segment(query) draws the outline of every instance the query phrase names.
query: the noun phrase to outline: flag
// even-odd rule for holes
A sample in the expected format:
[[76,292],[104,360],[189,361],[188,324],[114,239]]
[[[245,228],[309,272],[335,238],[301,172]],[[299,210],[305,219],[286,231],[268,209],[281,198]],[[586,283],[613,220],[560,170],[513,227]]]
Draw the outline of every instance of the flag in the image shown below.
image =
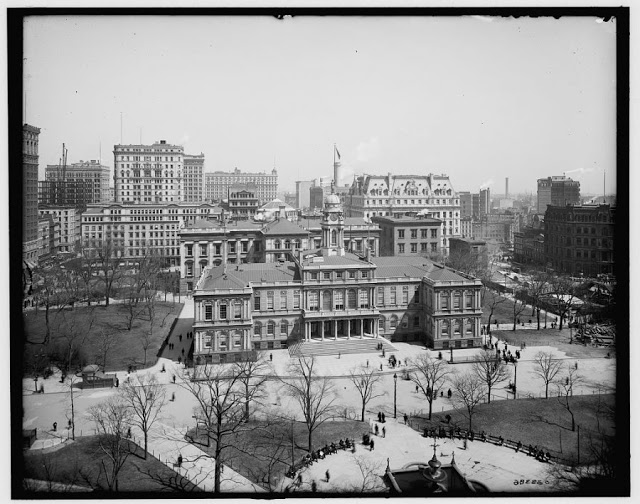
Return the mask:
[[336,146],[334,144],[334,148],[338,158],[339,160],[341,157],[341,156]]

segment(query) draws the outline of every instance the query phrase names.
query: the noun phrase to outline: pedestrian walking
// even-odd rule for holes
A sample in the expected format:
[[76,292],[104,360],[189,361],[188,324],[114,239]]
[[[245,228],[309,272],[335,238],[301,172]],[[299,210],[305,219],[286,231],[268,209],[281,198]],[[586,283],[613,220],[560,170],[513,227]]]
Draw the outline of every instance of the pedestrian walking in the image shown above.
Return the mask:
[[182,339],[182,334],[180,334],[179,336],[179,340],[181,343]]
[[127,432],[126,436],[128,440],[129,439],[130,439],[132,435],[131,433],[131,429],[129,426]]
[[385,414],[383,412],[381,415],[381,422],[384,423],[386,422]]
[[176,378],[175,373],[172,378],[173,380],[174,385],[176,382]]
[[180,468],[182,464],[183,459],[181,454],[179,454],[177,458],[177,466]]
[[54,432],[57,431],[57,422],[54,421],[53,424],[53,430]]
[[464,449],[467,450],[467,440],[465,437],[464,442]]
[[380,435],[379,434],[379,429],[378,424],[375,424],[375,426],[374,431],[376,436]]
[[380,371],[382,371],[383,370],[383,366],[381,362],[380,367]]
[[329,482],[330,480],[330,474],[329,470],[326,470],[325,474],[326,478],[326,482]]
[[338,356],[339,360],[341,358],[341,354],[339,351]]
[[404,421],[405,425],[407,424],[408,420],[408,416],[405,412],[404,417]]
[[378,422],[381,422],[382,420],[382,413],[380,412],[379,411],[377,416],[378,418]]
[[373,451],[374,449],[374,441],[372,438],[370,441],[370,451]]
[[418,393],[419,389],[418,385],[416,385],[415,388],[416,393]]
[[273,358],[273,356],[271,352],[269,358],[270,358],[270,362],[272,362]]
[[447,394],[448,394],[448,398],[451,398],[452,396],[452,392],[450,388],[449,387]]
[[577,371],[578,367],[578,363],[576,360],[575,364],[575,368]]
[[366,362],[366,366],[368,369],[369,365],[369,360],[367,360]]
[[68,419],[68,429],[71,429],[72,425],[72,423],[71,419]]
[[171,402],[172,400],[172,402],[175,401],[175,392],[172,392]]
[[184,349],[185,348],[182,348],[182,354],[183,356],[185,352]]
[[383,436],[381,437],[385,438],[386,436],[386,429],[383,425],[382,432]]
[[317,484],[315,480],[313,480],[311,486],[312,492],[317,492]]

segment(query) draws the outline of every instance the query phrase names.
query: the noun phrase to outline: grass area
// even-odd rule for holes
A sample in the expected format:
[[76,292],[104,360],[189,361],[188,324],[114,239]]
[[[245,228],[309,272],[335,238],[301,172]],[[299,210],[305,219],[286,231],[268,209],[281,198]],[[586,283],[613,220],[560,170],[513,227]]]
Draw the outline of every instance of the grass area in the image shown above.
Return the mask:
[[[477,434],[482,431],[495,436],[503,436],[505,440],[521,441],[525,447],[530,445],[541,447],[566,460],[578,462],[578,428],[574,433],[571,429],[571,416],[555,397],[547,399],[533,399],[503,400],[477,406],[473,416],[473,429]],[[615,434],[614,412],[615,406],[615,396],[611,394],[603,395],[575,396],[570,399],[570,404],[576,420],[576,424],[580,426],[580,443],[579,462],[584,463],[593,459],[592,447],[599,445],[602,440]],[[420,426],[420,431],[424,427],[433,428],[447,425],[444,415],[451,414],[451,424],[464,429],[468,428],[468,420],[459,409],[434,414],[431,421],[414,417],[411,422]]]
[[[496,305],[492,317],[492,321],[497,320],[500,324],[511,323],[513,322],[513,301],[507,298],[504,301]],[[532,322],[536,322],[536,315],[532,315],[532,311],[531,307],[527,307],[518,317],[522,321],[528,322],[530,318]],[[483,324],[487,324],[490,309],[487,305],[487,301],[491,299],[491,296],[487,295],[485,300],[485,304],[483,307],[483,312],[481,320]],[[554,316],[548,315],[547,323],[549,327]],[[541,325],[544,326],[544,314],[541,317]]]
[[[105,491],[109,489],[100,462],[104,459],[107,469],[111,467],[109,460],[100,448],[98,435],[79,438],[60,449],[47,453],[43,451],[25,451],[23,473],[23,477],[47,481],[51,481],[88,487],[95,491]],[[144,492],[199,491],[199,489],[152,456],[148,456],[147,461],[142,458],[143,450],[133,443],[133,451],[127,459],[119,474],[119,492]]]
[[528,347],[543,346],[552,346],[566,353],[569,357],[578,358],[600,357],[604,358],[609,353],[613,359],[615,356],[615,347],[594,347],[577,342],[575,339],[570,344],[571,339],[570,328],[560,330],[547,328],[538,330],[532,329],[519,329],[515,331],[510,331],[496,330],[492,331],[492,335],[511,344],[519,346],[525,342]]
[[[49,313],[51,337],[49,343],[45,345],[24,344],[24,373],[32,374],[34,368],[46,367],[50,361],[54,366],[56,360],[67,354],[67,344],[70,338],[76,338],[75,345],[78,349],[77,362],[81,365],[92,363],[103,365],[107,371],[127,369],[129,365],[144,366],[145,360],[143,344],[151,326],[147,313],[141,313],[128,330],[127,309],[123,304],[112,304],[107,307],[103,305],[69,308],[58,311],[52,309]],[[162,343],[167,336],[173,321],[180,314],[183,303],[156,302],[153,329],[146,353],[146,365],[153,363]],[[43,308],[36,311],[30,310],[23,313],[24,329],[24,339],[31,341],[43,341],[46,331],[45,314]],[[104,360],[104,349],[107,344],[106,366]]]
[[[251,422],[241,432],[236,434],[225,443],[232,447],[223,450],[224,463],[250,480],[267,488],[269,478],[272,485],[284,476],[291,464],[293,451],[293,459],[297,464],[308,452],[308,432],[304,423],[298,422],[281,422],[273,424],[267,424],[260,422]],[[346,420],[342,421],[327,421],[314,430],[313,439],[314,450],[332,442],[338,444],[339,440],[348,437],[354,439],[356,444],[361,443],[363,434],[369,431],[369,424],[365,422]],[[188,433],[200,449],[214,456],[214,441],[209,442],[211,446],[206,446],[206,439],[201,429],[196,437],[196,432],[194,428]],[[293,450],[291,441],[292,430],[293,428]]]

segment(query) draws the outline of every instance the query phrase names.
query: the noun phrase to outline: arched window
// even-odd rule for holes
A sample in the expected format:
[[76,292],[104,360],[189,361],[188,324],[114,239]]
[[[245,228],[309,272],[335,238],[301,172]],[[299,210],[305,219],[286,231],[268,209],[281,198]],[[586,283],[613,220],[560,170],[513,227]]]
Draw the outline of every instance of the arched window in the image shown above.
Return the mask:
[[222,350],[226,350],[228,345],[228,334],[226,331],[222,331],[218,334],[219,348]]
[[288,239],[286,239],[284,243],[284,248],[288,250],[289,249],[291,249],[291,241]]
[[459,291],[455,291],[453,297],[453,308],[456,309],[460,309],[461,307],[461,292]]
[[337,232],[334,230],[332,230],[331,235],[331,245],[333,246],[337,245]]
[[287,335],[288,333],[288,321],[285,319],[284,318],[281,322],[280,327],[280,331],[281,335]]
[[275,322],[271,320],[267,322],[267,336],[270,337],[274,337],[275,333]]
[[275,240],[274,244],[274,248],[277,250],[280,250],[281,248],[281,241],[279,240]]
[[447,337],[449,336],[449,322],[443,319],[441,327],[441,332],[442,336]]
[[254,335],[260,337],[262,333],[262,326],[261,322],[256,322],[254,325]]
[[232,343],[234,348],[238,348],[241,347],[242,343],[242,336],[240,332],[236,330],[233,333],[232,339],[233,343]]
[[398,322],[398,318],[396,315],[392,315],[390,319],[390,330],[394,330],[397,328]]
[[465,325],[465,333],[468,335],[472,335],[473,333],[473,326],[472,321],[471,319],[467,319]]
[[326,290],[322,292],[322,307],[323,311],[330,311],[333,309],[332,304],[332,300],[331,291],[327,290]]
[[461,328],[461,324],[459,319],[456,319],[453,324],[454,330],[454,335],[459,336],[460,334]]
[[347,307],[350,309],[355,309],[356,307],[357,299],[356,295],[356,291],[352,289],[349,289],[347,295]]
[[299,239],[295,239],[297,240],[294,240],[294,246],[296,249],[300,249],[301,247],[301,243]]

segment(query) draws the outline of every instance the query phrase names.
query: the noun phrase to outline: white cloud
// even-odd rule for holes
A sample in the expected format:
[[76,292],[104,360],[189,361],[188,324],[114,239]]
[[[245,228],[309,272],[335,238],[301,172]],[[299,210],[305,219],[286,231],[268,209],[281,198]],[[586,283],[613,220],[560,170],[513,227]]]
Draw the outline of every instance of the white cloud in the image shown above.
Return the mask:
[[494,181],[491,177],[490,179],[484,182],[480,185],[480,189],[485,189],[489,187],[494,184]]
[[368,162],[380,156],[381,149],[378,137],[371,137],[368,141],[364,141],[359,143],[356,149],[356,157],[357,161],[362,162]]

